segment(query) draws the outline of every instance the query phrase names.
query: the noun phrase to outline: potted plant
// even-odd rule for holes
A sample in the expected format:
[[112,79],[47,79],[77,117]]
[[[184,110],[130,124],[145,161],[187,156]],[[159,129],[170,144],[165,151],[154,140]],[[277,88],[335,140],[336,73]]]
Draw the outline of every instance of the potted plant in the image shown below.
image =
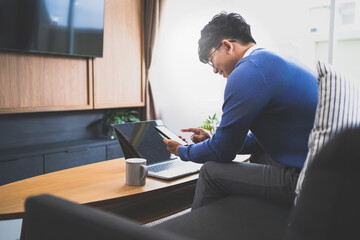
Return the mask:
[[204,123],[198,127],[209,131],[209,132],[212,137],[216,130],[216,128],[219,124],[220,121],[219,120],[216,114],[216,113],[212,116],[208,116],[208,118],[202,122]]
[[119,111],[109,111],[105,113],[101,120],[103,123],[103,129],[105,136],[109,137],[111,139],[115,139],[116,137],[115,131],[113,127],[115,123],[116,124],[119,124],[127,122],[136,122],[140,121],[139,117],[139,113],[137,110],[127,109],[123,109]]

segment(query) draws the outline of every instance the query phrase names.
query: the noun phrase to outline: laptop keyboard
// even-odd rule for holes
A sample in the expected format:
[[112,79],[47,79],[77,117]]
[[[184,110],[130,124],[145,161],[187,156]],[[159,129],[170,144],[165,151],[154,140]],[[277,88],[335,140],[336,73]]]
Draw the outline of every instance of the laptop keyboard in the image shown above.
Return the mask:
[[150,166],[148,167],[149,171],[154,172],[158,172],[166,170],[170,168],[178,167],[182,167],[187,166],[186,162],[176,161],[171,161],[169,162],[168,162],[156,165]]

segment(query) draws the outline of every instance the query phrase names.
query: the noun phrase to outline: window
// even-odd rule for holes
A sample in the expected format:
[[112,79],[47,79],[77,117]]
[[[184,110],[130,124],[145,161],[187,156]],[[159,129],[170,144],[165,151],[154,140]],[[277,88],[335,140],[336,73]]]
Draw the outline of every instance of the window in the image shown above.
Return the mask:
[[309,7],[311,22],[311,32],[315,47],[315,58],[327,61],[346,74],[352,75],[360,79],[360,69],[357,65],[360,60],[360,0],[328,0],[324,1],[318,0],[316,1],[312,1]]

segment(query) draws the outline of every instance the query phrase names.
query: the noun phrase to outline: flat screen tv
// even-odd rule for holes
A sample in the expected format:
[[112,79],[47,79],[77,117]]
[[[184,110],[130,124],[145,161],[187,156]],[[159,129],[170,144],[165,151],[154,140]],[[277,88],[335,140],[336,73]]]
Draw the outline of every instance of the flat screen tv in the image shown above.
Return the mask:
[[102,57],[103,51],[104,2],[106,0],[0,0],[0,50],[64,55],[90,57]]

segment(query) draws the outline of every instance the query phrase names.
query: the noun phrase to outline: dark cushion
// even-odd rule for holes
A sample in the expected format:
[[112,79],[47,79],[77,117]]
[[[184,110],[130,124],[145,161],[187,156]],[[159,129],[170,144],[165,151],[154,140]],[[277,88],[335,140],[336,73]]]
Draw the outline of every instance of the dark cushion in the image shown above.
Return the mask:
[[25,204],[25,216],[24,220],[25,226],[25,240],[75,240],[84,239],[89,240],[132,239],[136,240],[151,239],[160,239],[167,240],[172,239],[176,240],[184,239],[173,234],[146,228],[140,225],[115,215],[86,206],[74,203],[49,195],[42,195],[34,197],[28,198]]
[[309,240],[314,239],[318,240],[333,239],[360,239],[358,228],[360,224],[360,196],[359,192],[360,174],[360,129],[354,130],[347,130],[331,141],[322,149],[316,157],[316,161],[312,161],[308,169],[303,183],[303,187],[297,203],[292,214],[289,229],[287,233],[287,239],[305,239]]
[[269,240],[274,239],[278,240],[282,238],[286,228],[290,211],[288,207],[256,199],[239,196],[231,196],[215,202],[176,218],[167,221],[153,227],[155,230],[163,230],[196,239],[248,239],[265,239]]

